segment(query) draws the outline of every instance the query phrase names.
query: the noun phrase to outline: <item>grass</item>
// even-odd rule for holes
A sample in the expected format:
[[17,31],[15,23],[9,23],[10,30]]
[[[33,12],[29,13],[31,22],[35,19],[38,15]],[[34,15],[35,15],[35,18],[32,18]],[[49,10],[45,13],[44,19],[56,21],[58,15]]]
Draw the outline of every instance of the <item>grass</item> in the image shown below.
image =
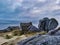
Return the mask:
[[[5,36],[4,35],[5,39],[10,39],[14,37],[14,36],[18,36],[25,35],[26,37],[30,37],[36,35],[34,34],[39,34],[43,35],[47,33],[47,32],[44,31],[40,32],[28,32],[24,34],[24,33],[21,32],[23,31],[15,30],[9,33],[6,33],[4,34]],[[17,38],[15,41],[17,42],[16,40],[20,40],[22,38]],[[14,43],[10,43],[9,41],[10,44],[8,45],[14,45]],[[10,34],[12,35],[9,35]],[[31,41],[31,43],[32,43],[32,42]],[[13,41],[13,42],[14,42],[14,41]]]
[[[25,35],[26,37],[29,37],[35,35],[35,34],[41,34],[42,35],[46,34],[47,32],[46,31],[42,31],[42,32],[31,32],[29,31],[24,34],[24,33],[22,33],[22,31],[19,30],[14,30],[10,32],[7,32],[7,33],[2,33],[2,34],[0,33],[1,36],[5,37],[5,39],[11,39],[12,37],[14,37],[14,36],[21,36],[21,35]],[[9,35],[10,33],[11,35]],[[3,35],[2,34],[3,34]]]
[[12,37],[13,36],[7,35],[5,35],[5,39],[11,39]]

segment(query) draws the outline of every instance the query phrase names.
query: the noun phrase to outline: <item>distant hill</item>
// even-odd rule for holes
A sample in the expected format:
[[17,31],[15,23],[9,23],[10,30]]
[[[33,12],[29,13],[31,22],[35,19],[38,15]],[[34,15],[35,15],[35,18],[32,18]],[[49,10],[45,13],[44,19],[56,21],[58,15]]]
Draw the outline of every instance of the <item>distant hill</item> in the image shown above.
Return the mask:
[[20,27],[18,26],[10,26],[5,29],[1,30],[0,29],[0,33],[9,32],[15,30],[20,30]]

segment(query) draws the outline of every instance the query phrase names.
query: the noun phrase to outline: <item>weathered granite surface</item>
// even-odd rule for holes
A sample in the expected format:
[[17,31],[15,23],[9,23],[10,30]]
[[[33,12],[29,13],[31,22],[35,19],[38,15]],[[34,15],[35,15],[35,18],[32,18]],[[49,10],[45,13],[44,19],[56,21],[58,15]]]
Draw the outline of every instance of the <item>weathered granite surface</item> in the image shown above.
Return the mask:
[[54,36],[44,35],[40,36],[41,35],[37,36],[36,36],[22,41],[17,44],[19,45],[60,45],[60,36]]

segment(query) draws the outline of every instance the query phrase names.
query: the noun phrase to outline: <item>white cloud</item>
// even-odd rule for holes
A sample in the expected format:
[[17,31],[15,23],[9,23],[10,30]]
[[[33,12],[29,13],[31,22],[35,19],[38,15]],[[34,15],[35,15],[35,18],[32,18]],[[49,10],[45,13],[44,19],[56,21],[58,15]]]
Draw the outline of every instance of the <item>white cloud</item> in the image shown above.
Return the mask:
[[45,2],[47,0],[36,0],[40,2]]
[[60,2],[60,0],[56,0],[56,4],[59,4]]
[[16,8],[22,6],[22,4],[23,0],[12,0],[14,1],[10,0],[9,0],[10,4],[9,9],[10,7],[12,11],[15,11]]
[[33,9],[31,13],[35,14],[33,13],[37,14],[35,13],[40,13],[42,11],[38,9],[34,10]]

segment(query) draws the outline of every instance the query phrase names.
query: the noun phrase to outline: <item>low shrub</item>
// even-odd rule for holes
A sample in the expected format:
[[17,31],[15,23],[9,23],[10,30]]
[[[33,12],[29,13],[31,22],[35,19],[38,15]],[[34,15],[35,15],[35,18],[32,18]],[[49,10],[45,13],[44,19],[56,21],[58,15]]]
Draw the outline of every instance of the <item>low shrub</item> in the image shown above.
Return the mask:
[[39,34],[43,35],[47,33],[46,31],[39,32],[41,33]]
[[15,45],[12,43],[10,44],[8,45]]
[[19,36],[23,34],[23,32],[21,31],[15,30],[15,32],[14,30],[12,34],[14,35],[12,36]]
[[11,39],[13,37],[9,35],[5,35],[6,40],[7,39]]

